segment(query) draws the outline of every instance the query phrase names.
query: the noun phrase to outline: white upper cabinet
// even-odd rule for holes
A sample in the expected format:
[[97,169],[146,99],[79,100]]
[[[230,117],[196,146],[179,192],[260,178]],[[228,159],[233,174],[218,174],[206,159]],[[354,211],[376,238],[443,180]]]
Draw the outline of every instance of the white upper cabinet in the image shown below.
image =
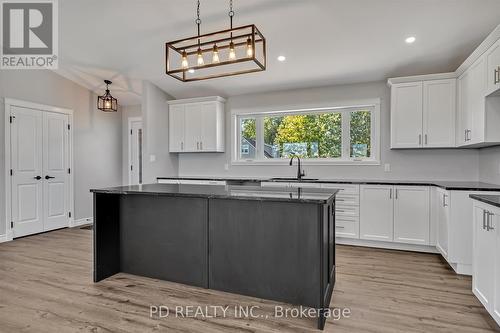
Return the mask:
[[396,84],[392,86],[391,97],[391,148],[418,148],[422,147],[422,122],[423,118],[422,109],[423,95],[422,82],[406,83]]
[[[394,78],[389,78],[388,83],[391,87],[391,148],[451,148],[456,147],[479,148],[500,144],[500,61],[500,24],[478,47],[455,72],[447,73],[441,73]],[[422,113],[422,122],[418,113],[419,108]],[[418,88],[423,82],[422,91]],[[421,96],[423,101],[418,101]]]
[[435,148],[450,147],[455,147],[456,99],[456,79],[447,79],[443,80],[423,81],[423,147]]
[[486,52],[487,72],[487,88],[486,95],[490,95],[500,89],[500,39]]
[[414,82],[393,84],[391,91],[391,148],[444,148],[455,147],[456,89],[456,79],[444,79],[442,80],[420,81]]
[[169,144],[170,152],[224,152],[224,104],[225,100],[219,97],[209,97],[194,99],[169,101],[169,136],[170,140]]
[[483,142],[485,137],[485,106],[486,72],[486,65],[485,58],[481,57],[463,74],[459,77],[459,122],[458,141],[460,146],[476,144]]
[[184,105],[170,105],[169,108],[169,152],[180,152],[184,151],[185,147],[185,135],[184,131],[185,125],[185,118]]

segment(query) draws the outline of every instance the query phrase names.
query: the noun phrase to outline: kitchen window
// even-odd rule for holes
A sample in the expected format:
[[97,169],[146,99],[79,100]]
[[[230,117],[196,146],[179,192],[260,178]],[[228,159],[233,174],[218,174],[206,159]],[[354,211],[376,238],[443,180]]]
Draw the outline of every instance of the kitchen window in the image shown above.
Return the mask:
[[342,107],[254,113],[234,114],[233,118],[235,122],[235,142],[233,163],[279,164],[295,155],[301,157],[306,163],[317,164],[379,164],[379,126],[378,113],[379,108],[378,104],[355,107]]

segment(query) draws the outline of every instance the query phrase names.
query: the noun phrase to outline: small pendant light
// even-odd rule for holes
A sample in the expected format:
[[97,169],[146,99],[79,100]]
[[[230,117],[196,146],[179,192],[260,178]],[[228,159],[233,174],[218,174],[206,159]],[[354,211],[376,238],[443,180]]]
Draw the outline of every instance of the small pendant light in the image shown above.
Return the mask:
[[101,96],[98,96],[97,104],[97,108],[105,112],[116,112],[117,110],[117,99],[112,96],[108,87],[108,85],[112,84],[112,82],[108,80],[104,80],[106,87],[105,94]]

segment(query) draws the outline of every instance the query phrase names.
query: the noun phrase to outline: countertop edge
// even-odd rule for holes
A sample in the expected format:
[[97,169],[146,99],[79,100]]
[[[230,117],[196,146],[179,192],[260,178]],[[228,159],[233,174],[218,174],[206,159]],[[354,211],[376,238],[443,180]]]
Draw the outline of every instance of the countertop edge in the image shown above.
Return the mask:
[[488,204],[495,207],[500,208],[500,202],[494,201],[491,200],[487,198],[489,196],[487,195],[478,195],[472,194],[468,196],[470,197],[469,198]]
[[327,204],[333,201],[339,191],[340,190],[335,190],[328,199],[310,199],[294,198],[290,199],[284,198],[260,197],[250,196],[234,196],[211,194],[183,193],[178,193],[158,192],[150,191],[146,192],[142,191],[133,191],[128,190],[124,191],[117,190],[97,189],[90,189],[91,194],[92,193],[121,195],[142,195],[157,196],[180,197],[193,198],[216,199],[241,200],[250,201],[257,201],[280,202],[302,203],[323,204]]
[[[447,182],[454,182],[452,181],[410,181],[386,180],[361,180],[357,181],[351,180],[326,180],[316,179],[314,180],[305,180],[304,183],[347,184],[372,185],[389,185],[412,186],[432,186],[441,188],[446,190],[465,191],[484,191],[493,192],[497,191],[500,192],[500,185],[485,183],[486,187],[464,186],[441,184]],[[281,183],[292,182],[297,183],[298,181],[292,179],[288,180],[279,180],[267,178],[245,178],[201,177],[156,177],[157,180],[165,179],[178,180],[192,180],[223,181],[260,182],[272,182]]]

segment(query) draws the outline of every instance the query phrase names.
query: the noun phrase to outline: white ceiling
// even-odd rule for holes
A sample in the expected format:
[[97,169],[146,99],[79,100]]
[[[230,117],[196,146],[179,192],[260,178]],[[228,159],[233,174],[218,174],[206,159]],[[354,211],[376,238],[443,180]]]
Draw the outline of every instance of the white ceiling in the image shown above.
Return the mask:
[[[195,35],[195,0],[60,0],[60,74],[73,80],[99,93],[103,92],[103,79],[111,79],[114,83],[110,88],[121,104],[140,104],[141,80],[150,80],[176,98],[216,95],[227,96],[273,90],[336,84],[343,84],[381,80],[390,77],[453,71],[500,22],[500,0],[235,0],[235,26],[255,23],[265,36],[268,43],[268,69],[264,72],[184,84],[165,74],[164,43],[168,41]],[[228,0],[201,0],[202,33],[228,28]],[[416,36],[416,42],[408,46],[403,40],[410,35]],[[275,59],[280,53],[287,57],[286,62],[280,63]]]

